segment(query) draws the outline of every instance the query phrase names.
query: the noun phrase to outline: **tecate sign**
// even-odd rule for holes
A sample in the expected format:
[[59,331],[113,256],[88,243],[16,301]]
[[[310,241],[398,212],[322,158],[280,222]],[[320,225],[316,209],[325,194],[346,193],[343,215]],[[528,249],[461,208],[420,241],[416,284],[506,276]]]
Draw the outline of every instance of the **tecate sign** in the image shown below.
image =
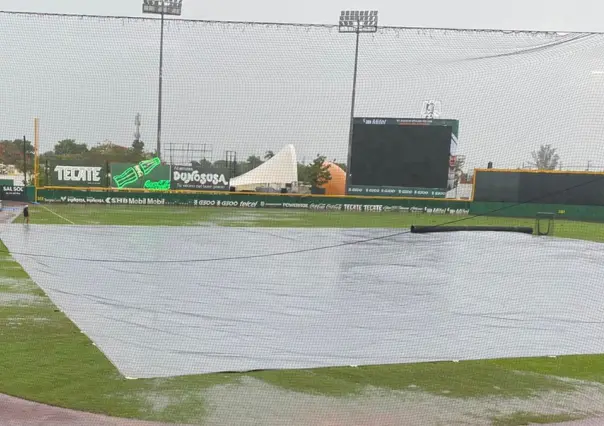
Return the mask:
[[101,182],[101,175],[102,167],[71,166],[65,166],[57,165],[54,170],[57,174],[57,178],[59,181],[70,182],[84,182],[97,183]]

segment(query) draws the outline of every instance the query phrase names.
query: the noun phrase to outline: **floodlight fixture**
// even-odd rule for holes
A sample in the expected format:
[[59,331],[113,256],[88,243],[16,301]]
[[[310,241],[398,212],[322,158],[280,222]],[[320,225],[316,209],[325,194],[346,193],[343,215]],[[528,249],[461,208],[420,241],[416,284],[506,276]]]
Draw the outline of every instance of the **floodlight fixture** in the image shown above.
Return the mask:
[[378,11],[374,10],[370,11],[366,10],[362,11],[356,10],[346,10],[341,12],[339,20],[339,33],[352,33],[356,35],[352,89],[351,111],[350,116],[346,180],[346,194],[348,194],[352,174],[351,165],[352,148],[356,93],[358,66],[360,35],[362,33],[375,33],[378,29]]
[[162,104],[163,82],[163,59],[164,37],[164,24],[166,15],[175,16],[180,16],[182,12],[182,0],[143,0],[143,13],[156,14],[161,15],[161,23],[159,62],[159,79],[158,102],[157,135],[157,141],[156,156],[161,159],[161,142],[162,120]]
[[378,26],[378,11],[373,10],[371,11],[348,10],[341,12],[339,23],[339,31],[342,32],[356,33],[367,32],[377,32]]
[[176,16],[180,16],[182,12],[182,0],[143,0],[143,13],[156,14],[169,15]]

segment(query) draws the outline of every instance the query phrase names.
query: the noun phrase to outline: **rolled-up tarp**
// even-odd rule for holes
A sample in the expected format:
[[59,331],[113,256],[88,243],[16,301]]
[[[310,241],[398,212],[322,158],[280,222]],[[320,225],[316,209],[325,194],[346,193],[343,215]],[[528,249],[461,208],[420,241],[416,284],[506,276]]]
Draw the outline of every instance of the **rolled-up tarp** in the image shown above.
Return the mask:
[[411,228],[411,233],[423,233],[446,232],[471,231],[479,231],[502,232],[514,232],[528,234],[533,234],[533,227],[494,226],[448,226],[444,225],[440,226],[439,225],[433,226],[419,226],[413,225]]

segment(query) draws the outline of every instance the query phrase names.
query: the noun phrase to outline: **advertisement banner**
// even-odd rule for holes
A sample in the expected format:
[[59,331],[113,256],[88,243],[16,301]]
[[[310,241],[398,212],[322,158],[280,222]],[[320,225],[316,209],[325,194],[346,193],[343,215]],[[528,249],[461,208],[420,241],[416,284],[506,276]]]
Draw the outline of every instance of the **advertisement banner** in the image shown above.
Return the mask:
[[12,201],[27,202],[28,200],[25,186],[14,186],[0,185],[0,200],[8,201]]
[[418,198],[445,198],[446,194],[446,190],[434,188],[415,188],[393,187],[370,186],[348,185],[348,195],[373,196],[411,197]]
[[88,164],[81,162],[54,162],[49,164],[48,172],[49,181],[48,186],[54,186],[77,187],[107,187],[107,182],[106,169],[105,165],[95,164]]
[[127,163],[111,163],[111,187],[118,189],[144,189],[151,190],[166,191],[171,189],[171,167],[168,165],[163,165],[158,157],[152,159],[142,161],[137,164]]
[[296,209],[322,211],[351,211],[371,213],[389,212],[439,214],[444,215],[467,215],[469,211],[469,202],[441,200],[386,199],[378,200],[361,197],[355,199],[351,198],[292,196],[245,195],[218,194],[153,194],[117,192],[111,193],[86,191],[38,190],[38,198],[39,202],[54,203],[81,204],[129,205],[174,205],[204,208],[276,208],[290,210]]
[[229,191],[229,174],[227,169],[215,168],[201,168],[189,166],[172,166],[172,189],[177,190],[196,190],[219,191]]

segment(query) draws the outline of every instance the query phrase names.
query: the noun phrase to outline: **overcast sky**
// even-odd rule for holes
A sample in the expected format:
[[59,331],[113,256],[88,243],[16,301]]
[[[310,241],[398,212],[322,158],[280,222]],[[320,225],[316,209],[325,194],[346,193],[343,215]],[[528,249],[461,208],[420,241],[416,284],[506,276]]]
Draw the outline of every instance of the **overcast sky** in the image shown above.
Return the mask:
[[[307,0],[303,2],[294,2],[279,0],[183,0],[183,18],[192,19],[261,21],[335,24],[341,9],[376,9],[380,11],[381,24],[385,25],[402,26],[470,28],[523,29],[569,31],[604,31],[604,3],[598,0],[493,0],[441,0],[411,1],[377,0],[369,1],[347,0]],[[110,15],[141,16],[141,0],[0,0],[0,10]]]
[[[437,99],[443,102],[443,117],[461,120],[459,152],[468,156],[469,165],[483,166],[490,160],[503,166],[518,167],[540,143],[553,143],[568,166],[604,166],[604,75],[596,72],[604,70],[604,37],[598,36],[423,32],[409,31],[386,31],[362,38],[356,116],[418,117],[423,99]],[[327,29],[310,30],[281,27],[262,27],[169,23],[166,28],[164,99],[164,144],[212,147],[212,160],[223,159],[227,150],[236,150],[240,158],[293,143],[301,159],[311,160],[318,152],[345,161],[355,38]],[[30,133],[32,117],[40,116],[42,150],[52,149],[57,140],[68,137],[93,145],[107,139],[122,144],[131,144],[135,112],[143,116],[142,139],[153,148],[156,137],[157,69],[158,24],[148,21],[29,17],[0,14],[0,48],[6,59],[0,63],[0,98],[11,100],[11,107],[0,112],[1,139]],[[393,2],[384,0],[370,2],[309,0],[294,8],[295,3],[275,0],[183,0],[183,19],[336,24],[340,9],[379,9],[381,26],[481,28],[562,31],[604,31],[604,3],[597,1],[567,1],[547,0]],[[140,0],[0,0],[0,10],[142,17]]]

